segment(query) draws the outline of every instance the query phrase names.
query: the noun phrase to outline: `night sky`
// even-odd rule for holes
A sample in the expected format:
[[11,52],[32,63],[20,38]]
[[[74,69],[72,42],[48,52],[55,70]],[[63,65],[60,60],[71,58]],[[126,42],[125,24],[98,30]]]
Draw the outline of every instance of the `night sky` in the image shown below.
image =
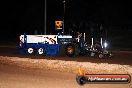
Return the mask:
[[[105,0],[66,0],[65,7],[65,30],[67,34],[70,30],[85,32],[89,34],[91,26],[92,27],[96,28],[96,25],[98,28],[101,24],[103,26],[103,30],[107,30],[107,33],[110,41],[115,41],[119,42],[120,40],[120,45],[124,45],[125,43],[129,43],[128,46],[131,47],[132,41],[132,6],[130,1],[122,1],[115,0],[117,1]],[[44,0],[21,0],[15,1],[9,0],[11,1],[2,1],[1,4],[1,17],[0,36],[0,40],[2,41],[7,40],[15,40],[17,39],[19,35],[23,34],[24,32],[28,34],[34,34],[34,31],[37,30],[39,35],[40,34],[44,34],[44,9],[45,5]],[[54,27],[55,25],[54,24],[55,20],[60,20],[63,18],[64,12],[63,4],[63,0],[47,0],[47,34],[54,33],[55,33]],[[116,46],[118,46],[118,43],[115,43]]]

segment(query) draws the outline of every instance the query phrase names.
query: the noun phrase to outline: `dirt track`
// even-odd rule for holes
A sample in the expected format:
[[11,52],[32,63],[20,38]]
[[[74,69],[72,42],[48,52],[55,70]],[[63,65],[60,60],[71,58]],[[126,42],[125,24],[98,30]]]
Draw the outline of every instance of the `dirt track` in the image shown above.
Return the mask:
[[[113,52],[114,56],[115,57],[106,60],[104,59],[100,59],[88,57],[84,56],[85,57],[79,57],[73,58],[58,56],[53,57],[43,56],[31,56],[19,55],[16,48],[8,47],[1,47],[0,50],[0,88],[30,88],[56,88],[67,88],[71,87],[76,88],[81,87],[76,83],[75,78],[75,76],[76,74],[70,71],[77,70],[78,66],[82,66],[89,70],[89,73],[94,73],[92,74],[99,73],[124,73],[130,73],[131,76],[132,74],[132,61],[131,56],[132,58],[132,52],[116,52],[118,51]],[[84,85],[84,88],[86,87],[95,88],[120,88],[132,88],[131,84],[87,84],[89,85]],[[60,68],[61,71],[59,72],[58,73],[56,68]],[[67,67],[71,67],[72,66],[77,68],[69,68]],[[99,70],[101,69],[107,69],[105,70]],[[39,69],[37,68],[41,67],[41,69]],[[44,63],[48,63],[49,64],[44,64]],[[67,70],[70,69],[69,71]],[[63,70],[64,68],[64,72]],[[111,68],[111,72],[110,70]]]
[[86,84],[83,86],[78,85],[75,80],[75,76],[76,74],[60,72],[45,70],[41,70],[35,69],[37,70],[31,69],[25,69],[19,68],[15,66],[1,65],[0,66],[0,88],[83,88],[81,87],[86,88],[132,88],[132,85],[130,84]]

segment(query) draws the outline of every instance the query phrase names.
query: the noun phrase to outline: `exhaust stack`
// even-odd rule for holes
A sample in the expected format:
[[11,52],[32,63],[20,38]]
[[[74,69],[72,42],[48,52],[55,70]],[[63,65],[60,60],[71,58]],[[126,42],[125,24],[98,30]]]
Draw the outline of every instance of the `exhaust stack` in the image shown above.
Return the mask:
[[101,36],[101,46],[103,49],[103,41]]
[[84,34],[84,43],[85,41],[85,32]]

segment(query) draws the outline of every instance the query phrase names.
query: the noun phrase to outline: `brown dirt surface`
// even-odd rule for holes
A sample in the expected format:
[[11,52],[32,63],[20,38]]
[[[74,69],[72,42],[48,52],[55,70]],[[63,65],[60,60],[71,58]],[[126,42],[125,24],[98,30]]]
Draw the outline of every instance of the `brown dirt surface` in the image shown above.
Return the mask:
[[[43,85],[39,83],[38,84],[41,86],[37,87],[37,85],[33,86],[30,85],[32,82],[35,83],[35,81],[30,81],[25,78],[26,79],[21,80],[20,78],[24,77],[28,77],[27,76],[25,73],[23,74],[21,72],[22,69],[26,69],[29,74],[34,74],[34,76],[37,76],[37,81],[40,82],[38,79],[41,79],[42,74],[38,77],[39,74],[36,72],[44,71],[49,72],[47,71],[52,71],[48,73],[43,72],[41,73],[47,74],[58,72],[57,75],[60,74],[63,76],[61,77],[65,76],[66,78],[69,77],[64,75],[62,75],[67,73],[72,75],[69,76],[72,78],[69,79],[72,80],[67,82],[72,82],[68,85],[72,86],[74,84],[74,88],[75,88],[79,87],[74,83],[75,81],[76,80],[70,79],[73,78],[74,78],[73,73],[74,75],[78,73],[78,69],[79,67],[83,67],[86,73],[91,74],[128,74],[132,75],[132,52],[130,51],[113,51],[113,57],[108,59],[102,59],[84,56],[74,57],[75,58],[64,56],[46,56],[26,55],[22,55],[18,54],[17,49],[16,47],[8,47],[2,46],[4,47],[0,47],[0,72],[2,75],[0,76],[0,80],[6,80],[2,84],[0,83],[0,87],[0,88],[8,88],[9,86],[5,82],[9,82],[10,86],[14,86],[10,84],[13,83],[13,82],[17,84],[21,83],[20,81],[22,81],[21,87],[17,87],[19,86],[17,85],[13,88],[22,88],[25,82],[23,80],[29,81],[29,84],[27,83],[28,87],[24,86],[24,88],[44,88],[42,87]],[[11,79],[16,80],[16,81],[12,81],[9,78],[7,81],[6,78],[1,78],[4,77],[9,76],[9,77],[13,75],[13,77],[18,77],[12,73],[18,72],[16,73],[21,75],[18,82],[17,81],[17,79],[15,79],[11,77]],[[112,88],[132,88],[131,84],[127,84],[129,85],[114,85],[114,87]],[[90,86],[94,88],[109,88],[110,85],[106,85],[104,84],[98,87],[91,85]],[[68,87],[61,87],[64,86],[60,84],[61,88],[66,88],[70,87],[66,85],[67,84],[61,83],[65,85]],[[51,80],[52,79],[48,79],[47,77],[48,83],[49,85]],[[59,83],[63,82],[60,80],[68,80],[66,79],[63,79],[59,80]],[[54,84],[56,88],[60,88],[60,87],[57,87],[58,86],[53,83],[53,86]],[[46,86],[45,88],[51,88],[54,86],[50,87]],[[12,69],[14,70],[15,71],[10,70],[8,69]],[[15,70],[13,69],[19,69],[21,70]],[[55,80],[57,79],[53,76]],[[30,77],[32,78],[32,76],[28,76]],[[31,72],[28,72],[30,71],[31,69]],[[32,79],[34,80],[36,80],[36,79]],[[41,80],[44,81],[44,79]],[[86,85],[85,87],[87,88]],[[14,87],[10,87],[12,88]]]

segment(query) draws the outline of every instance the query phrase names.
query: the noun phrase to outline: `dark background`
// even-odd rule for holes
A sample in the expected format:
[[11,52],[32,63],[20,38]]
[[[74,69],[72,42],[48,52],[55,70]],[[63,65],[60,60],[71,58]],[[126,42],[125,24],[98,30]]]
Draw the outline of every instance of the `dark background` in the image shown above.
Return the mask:
[[[91,34],[91,28],[93,28],[96,36],[99,32],[99,28],[101,24],[102,25],[102,29],[105,36],[107,30],[107,38],[110,43],[112,47],[121,48],[125,48],[129,49],[132,48],[132,6],[130,1],[124,1],[98,0],[66,0],[65,7],[65,33],[68,34],[71,30],[83,32],[86,32],[87,36]],[[1,22],[0,29],[0,41],[9,41],[18,42],[19,35],[23,34],[24,32],[27,34],[34,34],[36,29],[39,35],[40,34],[44,34],[44,9],[45,5],[44,0],[21,0],[15,1],[9,0],[11,1],[1,1],[1,14],[0,18]],[[63,0],[47,0],[47,34],[54,33],[55,35],[55,20],[60,20],[63,18],[64,12],[63,4]]]

